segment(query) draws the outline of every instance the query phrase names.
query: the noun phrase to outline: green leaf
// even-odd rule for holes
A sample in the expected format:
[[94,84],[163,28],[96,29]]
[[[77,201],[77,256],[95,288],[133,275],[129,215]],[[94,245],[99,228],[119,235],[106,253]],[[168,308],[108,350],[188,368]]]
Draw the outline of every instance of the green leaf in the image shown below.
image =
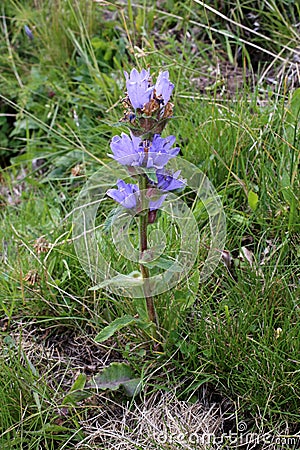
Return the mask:
[[108,43],[104,41],[101,39],[97,37],[95,37],[91,39],[91,43],[93,47],[93,48],[97,50],[97,49],[106,50]]
[[108,215],[104,223],[104,231],[107,232],[109,231],[112,225],[115,220],[124,209],[124,207],[120,206],[111,210]]
[[75,390],[83,389],[85,385],[86,381],[86,375],[82,374],[80,374],[75,381],[70,390],[70,392],[77,391]]
[[142,275],[139,271],[134,271],[127,275],[120,274],[112,278],[105,280],[99,284],[88,289],[91,291],[93,291],[104,288],[111,285],[115,285],[125,287],[135,286],[139,285],[143,285],[144,281]]
[[[150,269],[156,267],[164,270],[168,270],[171,267],[176,265],[174,263],[174,259],[167,258],[167,257],[162,256],[152,261],[148,261],[144,259],[138,262],[140,262]],[[175,266],[175,269],[174,267],[174,272],[177,271]],[[180,271],[183,269],[181,268],[177,270]],[[152,250],[151,248],[150,251]]]
[[99,389],[104,390],[109,389],[114,391],[122,387],[123,387],[125,391],[128,396],[133,396],[140,392],[141,384],[141,378],[136,378],[131,368],[125,363],[119,363],[115,362],[110,364],[110,366],[103,370],[99,375],[95,375],[91,381],[87,385],[88,388],[93,389]]
[[124,388],[126,395],[132,397],[136,395],[140,392],[141,388],[141,379],[139,378],[134,378],[132,379],[124,382],[120,385]]
[[148,314],[145,300],[142,298],[133,298],[132,301],[132,305],[134,309],[137,313],[139,318],[139,321],[144,323],[145,324],[151,325],[149,322]]
[[130,325],[134,323],[135,325],[144,330],[154,325],[152,322],[149,322],[148,317],[144,319],[145,318],[136,318],[130,315],[126,315],[116,319],[107,326],[101,330],[101,332],[94,338],[95,342],[104,342],[112,336],[118,331],[125,327]]
[[91,396],[93,394],[92,393],[84,389],[85,388],[86,380],[86,375],[84,374],[79,374],[72,386],[70,390],[67,394],[63,400],[62,405],[68,404],[72,404],[73,405],[82,400]]
[[17,120],[14,125],[15,127],[15,129],[10,133],[10,137],[13,137],[18,135],[21,131],[25,131],[30,130],[37,129],[39,128],[39,124],[36,121],[29,117],[29,118]]
[[156,170],[155,168],[144,168],[144,172],[147,176],[152,182],[157,183],[157,179]]
[[56,434],[57,433],[63,433],[70,432],[70,430],[69,428],[65,426],[59,425],[54,424],[46,423],[42,429],[43,432]]
[[130,315],[126,315],[124,316],[116,319],[103,329],[102,330],[95,338],[95,342],[103,342],[110,338],[112,336],[118,331],[127,326],[137,321],[137,319]]
[[255,211],[258,205],[259,198],[257,194],[253,191],[251,189],[248,194],[248,203],[253,212],[254,211]]
[[286,114],[285,119],[286,137],[287,141],[296,146],[296,141],[297,133],[299,129],[300,121],[299,122],[300,114],[300,90],[299,88],[294,91],[290,102],[287,106]]

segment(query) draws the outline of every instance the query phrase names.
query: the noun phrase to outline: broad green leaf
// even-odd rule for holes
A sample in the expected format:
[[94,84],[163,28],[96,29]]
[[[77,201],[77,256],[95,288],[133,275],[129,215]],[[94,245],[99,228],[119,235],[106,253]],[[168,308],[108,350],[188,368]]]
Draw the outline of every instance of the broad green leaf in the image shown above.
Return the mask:
[[95,342],[103,342],[110,338],[112,336],[118,331],[127,326],[137,321],[137,319],[130,315],[126,315],[124,316],[116,319],[110,324],[103,329],[95,338]]
[[144,281],[142,275],[139,271],[134,271],[127,275],[120,274],[112,278],[105,280],[99,284],[88,289],[91,291],[93,291],[104,288],[111,285],[115,285],[125,287],[127,287],[139,285],[143,285]]
[[131,368],[125,363],[112,362],[110,366],[105,369],[99,374],[93,377],[93,378],[87,385],[88,388],[93,389],[99,389],[104,390],[108,389],[113,391],[123,387],[127,395],[133,396],[139,392],[140,390],[141,381],[140,378],[136,378]]
[[259,198],[257,194],[253,191],[251,189],[248,194],[248,203],[253,212],[254,211],[255,211],[258,205]]

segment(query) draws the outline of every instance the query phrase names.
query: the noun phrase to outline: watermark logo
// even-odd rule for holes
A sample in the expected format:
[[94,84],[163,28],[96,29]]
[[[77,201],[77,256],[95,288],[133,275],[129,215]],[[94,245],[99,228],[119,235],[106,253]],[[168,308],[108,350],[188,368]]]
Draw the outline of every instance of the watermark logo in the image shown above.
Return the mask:
[[239,432],[245,432],[247,429],[247,424],[244,422],[242,421],[238,423],[237,428]]
[[183,432],[179,433],[168,430],[155,431],[153,434],[153,439],[157,444],[161,445],[165,444],[170,445],[180,445],[180,448],[190,448],[190,445],[213,446],[217,448],[234,448],[244,448],[245,444],[249,448],[260,446],[270,445],[274,449],[282,450],[284,448],[287,450],[298,450],[300,447],[300,436],[294,435],[277,435],[270,433],[258,433],[248,430],[246,422],[241,422],[237,424],[237,432],[231,432],[220,434],[201,432]]
[[[176,194],[169,192],[160,209],[161,218],[149,226],[149,243],[147,251],[143,255],[142,263],[154,268],[151,272],[151,276],[147,281],[152,296],[168,291],[193,273],[200,247],[207,247],[206,259],[201,263],[199,281],[204,282],[213,273],[221,258],[221,250],[225,247],[226,231],[226,221],[221,201],[212,184],[203,172],[196,166],[182,158],[177,158],[169,161],[168,168],[174,172],[180,170],[182,178],[186,180],[186,190]],[[143,280],[138,270],[141,257],[139,250],[138,235],[135,231],[138,227],[137,217],[123,207],[114,208],[108,215],[109,208],[115,207],[105,193],[115,185],[117,179],[128,179],[129,175],[126,167],[113,161],[103,166],[89,179],[76,200],[73,216],[73,237],[76,253],[83,268],[92,280],[94,286],[108,289],[112,293],[133,298],[144,298]],[[205,230],[209,231],[209,236],[202,237],[202,227],[206,225]]]

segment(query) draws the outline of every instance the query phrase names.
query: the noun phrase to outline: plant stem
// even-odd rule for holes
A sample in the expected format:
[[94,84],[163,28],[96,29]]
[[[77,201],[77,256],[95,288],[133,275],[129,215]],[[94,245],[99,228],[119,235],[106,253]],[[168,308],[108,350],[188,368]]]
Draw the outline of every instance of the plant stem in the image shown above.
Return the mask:
[[[142,259],[143,252],[147,250],[147,235],[148,215],[148,211],[145,207],[145,195],[144,191],[147,187],[147,181],[145,177],[141,174],[139,181],[139,186],[141,194],[142,208],[142,213],[140,217],[140,255]],[[153,298],[151,295],[151,289],[149,283],[149,269],[144,265],[140,262],[140,268],[144,281],[144,292],[146,303],[149,320],[157,325],[157,321]]]

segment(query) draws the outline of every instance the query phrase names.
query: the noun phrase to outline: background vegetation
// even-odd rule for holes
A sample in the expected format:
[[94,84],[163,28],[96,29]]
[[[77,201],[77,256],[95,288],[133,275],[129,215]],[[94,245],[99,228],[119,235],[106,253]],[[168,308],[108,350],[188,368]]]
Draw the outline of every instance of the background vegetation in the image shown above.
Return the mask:
[[[204,2],[197,0],[136,1],[4,0],[1,7],[0,68],[0,213],[2,225],[0,231],[0,324],[1,328],[0,429],[1,449],[24,449],[103,448],[94,437],[88,447],[83,446],[92,431],[86,424],[95,419],[101,408],[117,410],[129,399],[120,391],[99,391],[85,400],[82,390],[86,375],[88,380],[112,362],[126,363],[132,377],[142,381],[142,390],[138,402],[157,391],[174,391],[180,400],[196,402],[205,394],[212,399],[228,399],[231,418],[224,429],[236,431],[238,421],[245,420],[250,431],[286,436],[299,434],[300,275],[299,156],[299,4],[291,1],[222,1]],[[136,303],[110,296],[106,291],[89,291],[91,280],[85,275],[75,254],[72,241],[72,210],[77,196],[85,182],[106,161],[110,138],[123,130],[118,122],[123,113],[120,100],[124,94],[123,70],[148,66],[157,74],[161,68],[168,69],[176,85],[174,99],[175,115],[166,132],[176,134],[183,157],[200,167],[214,185],[224,205],[228,230],[226,248],[222,250],[225,264],[219,266],[211,278],[196,291],[184,284],[156,299],[162,327],[163,352],[156,352],[148,335],[133,326],[125,327],[103,344],[95,343],[93,338],[109,323],[125,314],[137,314]],[[198,261],[199,267],[206,251],[201,247]],[[66,396],[72,386],[79,396]],[[207,217],[198,218],[206,231]]]

